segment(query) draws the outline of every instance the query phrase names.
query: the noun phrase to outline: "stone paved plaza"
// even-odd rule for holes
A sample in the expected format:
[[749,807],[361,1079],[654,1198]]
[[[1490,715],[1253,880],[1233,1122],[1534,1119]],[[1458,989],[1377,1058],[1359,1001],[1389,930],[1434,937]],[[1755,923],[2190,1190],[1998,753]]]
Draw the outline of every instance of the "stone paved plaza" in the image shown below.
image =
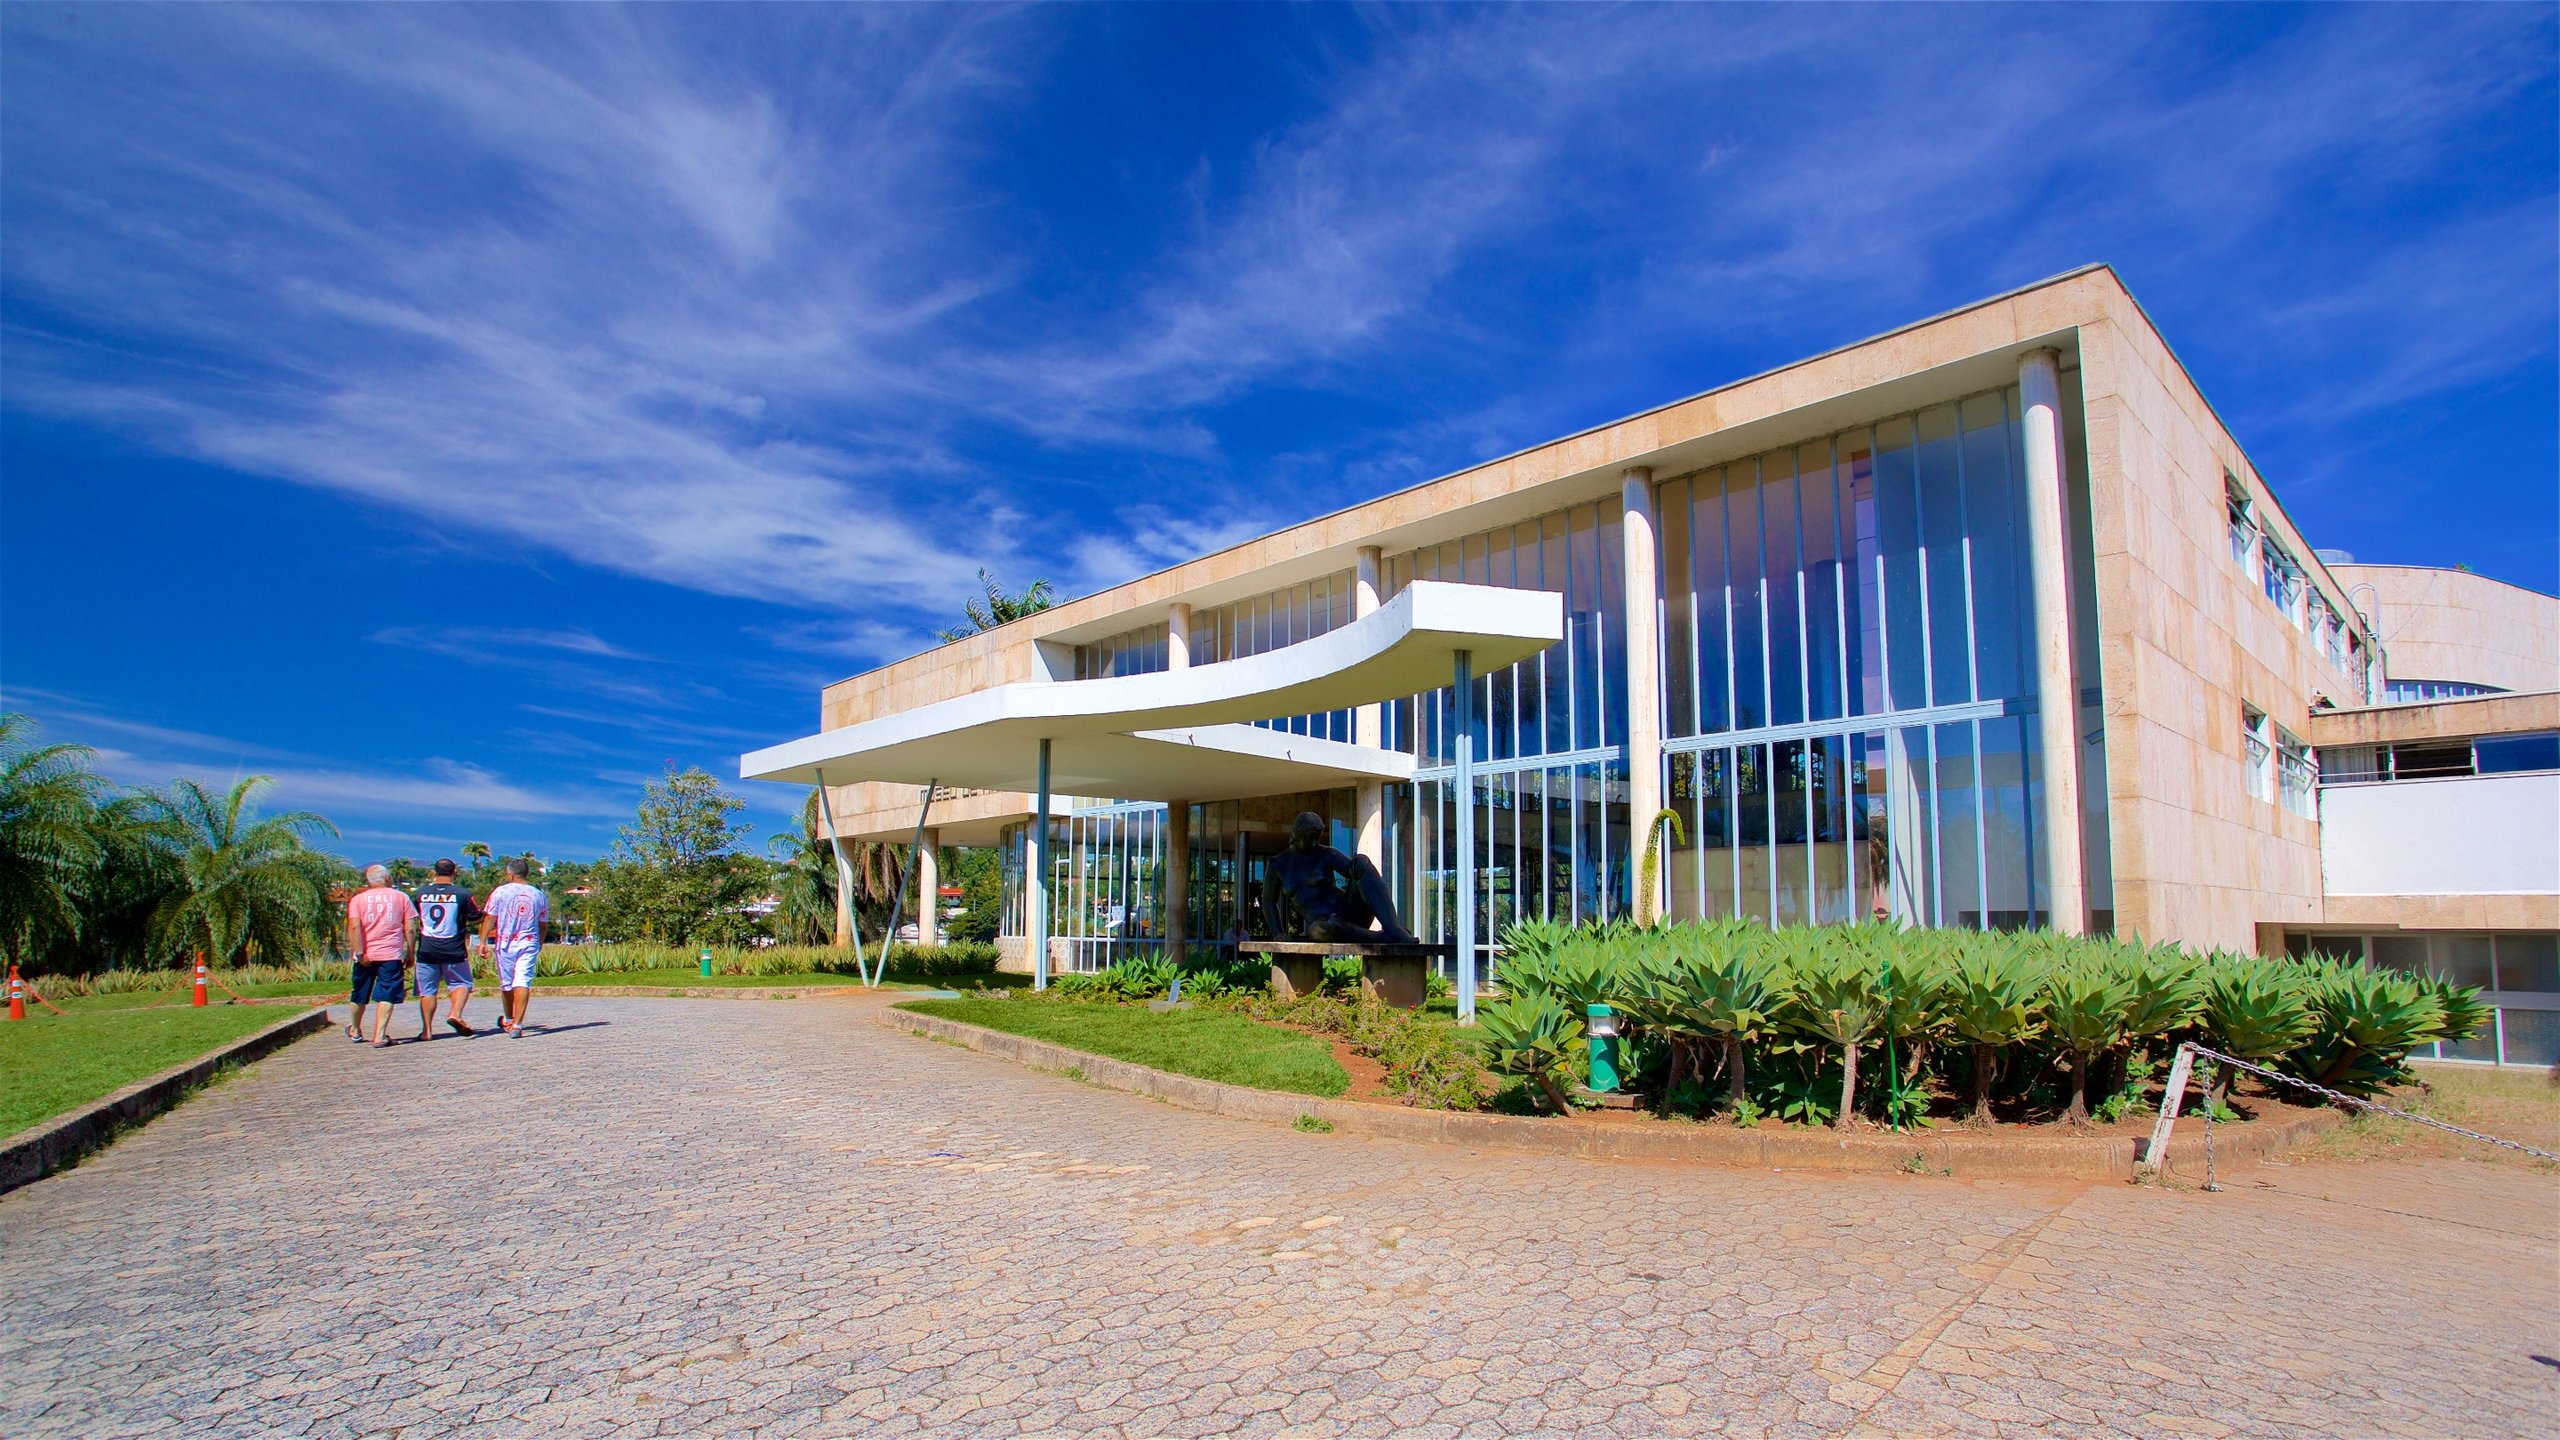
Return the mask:
[[2543,1435],[2560,1400],[2560,1181],[2490,1166],[2271,1168],[2217,1196],[2114,1185],[2021,1185],[1596,1164],[1358,1140],[1196,1115],[881,1029],[867,1000],[741,1001],[544,998],[548,1033],[366,1051],[328,1035],[299,1043],[69,1171],[0,1200],[0,1435],[1212,1435]]

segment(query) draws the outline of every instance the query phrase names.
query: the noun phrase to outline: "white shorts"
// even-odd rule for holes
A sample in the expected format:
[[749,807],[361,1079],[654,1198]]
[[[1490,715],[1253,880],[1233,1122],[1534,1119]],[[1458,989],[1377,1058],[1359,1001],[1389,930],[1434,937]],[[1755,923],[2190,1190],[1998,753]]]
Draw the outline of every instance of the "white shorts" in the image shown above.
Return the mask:
[[539,953],[539,945],[526,945],[521,947],[500,947],[494,957],[501,990],[527,989],[532,985]]

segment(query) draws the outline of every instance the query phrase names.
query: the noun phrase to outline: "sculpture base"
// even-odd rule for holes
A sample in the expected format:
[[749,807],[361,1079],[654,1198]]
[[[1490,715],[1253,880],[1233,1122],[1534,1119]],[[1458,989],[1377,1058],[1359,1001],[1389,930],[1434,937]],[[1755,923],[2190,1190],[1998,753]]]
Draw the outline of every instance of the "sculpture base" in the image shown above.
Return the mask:
[[1271,962],[1271,985],[1275,995],[1286,1000],[1317,992],[1322,988],[1324,961],[1333,956],[1358,956],[1362,961],[1361,990],[1365,1001],[1406,1009],[1418,1009],[1426,999],[1430,959],[1453,956],[1455,946],[1420,942],[1270,941],[1252,946]]

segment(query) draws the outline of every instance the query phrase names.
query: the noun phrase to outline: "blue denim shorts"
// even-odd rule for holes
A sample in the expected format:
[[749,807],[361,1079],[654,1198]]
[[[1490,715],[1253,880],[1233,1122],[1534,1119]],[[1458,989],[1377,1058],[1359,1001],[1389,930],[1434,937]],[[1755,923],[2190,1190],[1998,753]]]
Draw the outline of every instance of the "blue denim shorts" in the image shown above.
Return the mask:
[[469,960],[440,960],[421,957],[416,963],[415,991],[420,998],[434,997],[445,991],[468,991],[473,989],[472,967]]
[[398,960],[379,962],[359,962],[354,965],[354,981],[350,996],[351,1002],[360,1005],[371,1003],[400,1003],[405,997],[404,967]]

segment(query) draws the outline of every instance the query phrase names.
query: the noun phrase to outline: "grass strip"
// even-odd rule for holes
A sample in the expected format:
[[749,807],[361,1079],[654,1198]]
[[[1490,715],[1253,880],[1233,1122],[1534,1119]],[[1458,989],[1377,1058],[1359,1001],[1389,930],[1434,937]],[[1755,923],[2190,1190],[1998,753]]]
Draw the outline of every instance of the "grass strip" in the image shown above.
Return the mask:
[[[537,977],[535,989],[604,986],[639,986],[696,989],[725,988],[813,988],[821,986],[859,986],[858,976],[827,972],[760,975],[717,975],[703,978],[698,969],[667,969],[587,972]],[[900,975],[892,971],[883,982],[890,987],[968,990],[974,988],[1011,988],[1028,985],[1028,976],[982,974],[929,979]]]
[[1350,1080],[1323,1039],[1221,1012],[1200,1010],[1154,1013],[1142,1007],[1106,1004],[1042,1003],[962,998],[905,1002],[904,1009],[1019,1035],[1183,1075],[1254,1088],[1328,1097],[1342,1095]]
[[0,1022],[0,1135],[7,1135],[104,1097],[132,1083],[212,1051],[292,1015],[291,1009],[267,1006],[211,1005],[160,1010],[76,1009],[64,1016],[32,1012],[25,1021]]

